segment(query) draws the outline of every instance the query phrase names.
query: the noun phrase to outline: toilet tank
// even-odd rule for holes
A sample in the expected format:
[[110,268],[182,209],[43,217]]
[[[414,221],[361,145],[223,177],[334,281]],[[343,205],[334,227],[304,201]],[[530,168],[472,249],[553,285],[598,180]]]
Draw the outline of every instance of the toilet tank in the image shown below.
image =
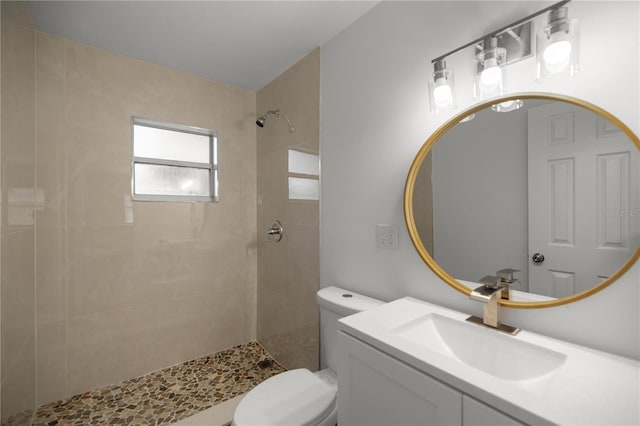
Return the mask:
[[323,369],[326,365],[335,372],[336,370],[338,319],[366,310],[374,308],[385,303],[381,301],[333,286],[329,286],[319,290],[316,298],[320,308],[321,344],[321,365]]

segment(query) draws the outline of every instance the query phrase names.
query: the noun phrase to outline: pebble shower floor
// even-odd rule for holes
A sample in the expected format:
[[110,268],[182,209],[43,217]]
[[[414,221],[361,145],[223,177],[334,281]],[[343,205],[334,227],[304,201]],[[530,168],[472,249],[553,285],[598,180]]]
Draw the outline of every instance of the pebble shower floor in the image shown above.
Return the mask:
[[33,411],[18,414],[2,422],[2,426],[33,425],[166,425],[181,420],[248,391],[264,380],[285,370],[256,342],[250,342],[217,353],[202,357],[113,385],[79,394],[66,399],[44,405]]

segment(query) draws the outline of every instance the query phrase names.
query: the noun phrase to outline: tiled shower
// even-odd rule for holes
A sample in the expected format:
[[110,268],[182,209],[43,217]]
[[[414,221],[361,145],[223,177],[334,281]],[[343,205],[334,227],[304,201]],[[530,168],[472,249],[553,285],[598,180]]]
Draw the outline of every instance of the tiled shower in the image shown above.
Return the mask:
[[[2,132],[1,137],[2,209],[1,244],[2,418],[66,397],[128,379],[257,339],[285,368],[318,368],[318,313],[314,297],[319,285],[318,246],[318,201],[288,201],[287,196],[287,150],[293,147],[318,153],[319,50],[314,51],[259,92],[252,92],[39,32],[33,28],[25,2],[2,2]],[[217,130],[219,137],[220,203],[164,203],[131,201],[131,116]],[[280,107],[297,127],[292,134],[283,122],[272,122],[262,130],[255,126],[256,113]],[[280,243],[267,242],[266,231],[274,220],[281,220],[286,231]]]

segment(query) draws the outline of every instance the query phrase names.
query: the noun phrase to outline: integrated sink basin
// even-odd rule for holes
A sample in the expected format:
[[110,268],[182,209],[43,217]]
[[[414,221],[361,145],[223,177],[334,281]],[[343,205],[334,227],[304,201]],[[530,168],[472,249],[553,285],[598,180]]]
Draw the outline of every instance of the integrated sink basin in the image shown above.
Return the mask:
[[566,359],[566,354],[547,349],[480,326],[468,323],[463,320],[451,318],[434,313],[429,313],[392,328],[388,331],[444,355],[452,356],[461,362],[498,378],[516,381],[535,379],[555,372],[562,366]]

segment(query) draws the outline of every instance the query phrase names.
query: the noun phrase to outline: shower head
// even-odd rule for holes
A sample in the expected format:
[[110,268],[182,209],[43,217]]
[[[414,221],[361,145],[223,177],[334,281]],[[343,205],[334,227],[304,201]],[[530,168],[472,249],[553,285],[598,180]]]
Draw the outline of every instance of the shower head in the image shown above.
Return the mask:
[[279,118],[280,113],[279,109],[275,109],[277,110],[270,110],[261,116],[256,120],[256,125],[259,127],[263,128],[265,124],[266,118],[267,120],[268,115],[274,115]]
[[[281,114],[279,109],[275,109],[277,110],[269,110],[264,114],[257,119],[256,121],[256,125],[261,128],[263,128],[267,119],[268,115],[274,115],[277,119]],[[286,121],[287,121],[289,128],[289,132],[291,133],[295,132],[295,128],[290,121],[286,116],[287,115],[282,114]]]

